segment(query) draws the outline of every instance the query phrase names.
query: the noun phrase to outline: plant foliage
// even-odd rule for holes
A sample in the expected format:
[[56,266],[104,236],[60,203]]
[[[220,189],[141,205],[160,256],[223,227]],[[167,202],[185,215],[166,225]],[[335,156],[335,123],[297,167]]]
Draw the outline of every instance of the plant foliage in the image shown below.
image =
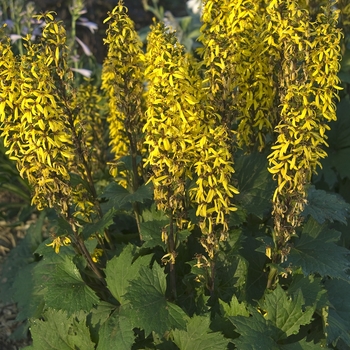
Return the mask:
[[[154,21],[144,46],[122,1],[108,14],[105,44],[109,51],[101,70],[89,60],[90,75],[86,76],[85,56],[77,61],[70,57],[76,52],[75,24],[83,10],[83,1],[74,1],[71,33],[51,12],[33,16],[43,32],[38,36],[25,35],[15,45],[10,39],[10,28],[2,28],[0,42],[0,131],[3,144],[0,171],[1,186],[20,193],[20,188],[30,189],[32,209],[39,215],[19,245],[10,252],[2,269],[1,301],[18,303],[17,319],[26,323],[33,341],[27,350],[68,349],[175,349],[292,349],[350,348],[350,237],[347,225],[350,209],[348,156],[349,140],[349,69],[347,61],[340,65],[341,56],[350,55],[350,5],[345,1],[253,1],[205,0],[196,54],[187,51],[169,24],[177,20],[168,16],[168,25]],[[184,33],[189,32],[182,40],[188,49],[194,47],[189,17],[179,20]],[[162,12],[159,7],[150,8],[161,18]],[[88,47],[83,54],[90,57]]]

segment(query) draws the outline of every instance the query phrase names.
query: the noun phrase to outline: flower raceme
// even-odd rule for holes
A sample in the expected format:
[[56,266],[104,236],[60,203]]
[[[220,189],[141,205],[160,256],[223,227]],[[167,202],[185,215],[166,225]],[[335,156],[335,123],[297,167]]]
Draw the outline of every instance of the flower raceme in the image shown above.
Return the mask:
[[[103,65],[102,80],[102,87],[108,95],[109,101],[109,113],[107,120],[109,124],[110,136],[110,143],[115,160],[114,164],[117,164],[120,158],[129,154],[132,156],[133,164],[134,180],[139,172],[136,166],[136,156],[140,154],[142,147],[142,127],[144,123],[143,117],[144,113],[142,102],[142,96],[144,92],[144,76],[142,43],[135,30],[133,23],[127,14],[127,10],[121,0],[118,5],[109,13],[109,17],[105,20],[109,25],[107,32],[107,37],[104,41],[108,46],[108,50],[107,57]],[[112,164],[112,176],[124,175],[118,172],[117,166]],[[134,192],[138,184],[134,183],[132,185]],[[125,179],[122,183],[127,186]]]
[[189,197],[197,206],[196,214],[200,219],[200,227],[203,233],[202,243],[212,258],[217,247],[216,227],[222,227],[220,237],[224,238],[223,232],[227,232],[227,214],[236,208],[230,204],[230,199],[237,191],[230,183],[230,177],[233,172],[232,163],[232,157],[229,151],[227,130],[225,126],[220,125],[220,116],[214,113],[206,98],[206,90],[202,88],[202,82],[198,72],[197,64],[188,55],[184,54],[184,48],[178,42],[175,35],[161,24],[157,24],[152,27],[148,40],[146,59],[147,64],[146,75],[148,83],[146,121],[144,129],[146,135],[144,143],[148,146],[149,154],[145,163],[152,168],[152,175],[150,179],[154,185],[154,195],[159,209],[171,212],[175,217],[178,227],[181,229],[186,220],[184,216],[188,203],[187,182],[193,180],[193,185],[189,192]]
[[5,38],[1,43],[0,56],[0,72],[1,96],[0,109],[1,131],[5,146],[9,147],[7,153],[11,159],[15,160],[21,176],[27,178],[34,191],[32,202],[40,210],[47,206],[52,207],[57,204],[62,207],[63,211],[67,210],[68,200],[71,190],[68,183],[69,177],[67,166],[68,161],[74,158],[73,142],[68,133],[64,118],[65,113],[62,106],[57,101],[56,81],[61,80],[66,73],[64,63],[64,51],[66,35],[62,25],[54,21],[52,14],[48,13],[45,17],[46,24],[43,30],[42,42],[38,44],[31,43],[29,37],[25,37],[27,53],[18,58],[13,55],[9,41]]
[[[91,170],[87,164],[93,165],[94,151],[90,152],[93,132],[82,119],[96,117],[88,103],[95,95],[94,108],[98,108],[96,90],[90,89],[76,91],[70,86],[73,75],[67,64],[68,51],[66,45],[66,32],[61,22],[55,21],[52,12],[37,16],[38,20],[44,20],[43,34],[39,43],[32,43],[29,36],[24,37],[26,53],[18,57],[14,56],[8,38],[1,41],[0,66],[0,92],[1,96],[0,107],[1,134],[8,149],[7,153],[11,159],[15,160],[21,176],[27,178],[33,189],[32,203],[40,210],[46,207],[56,207],[65,217],[73,211],[75,216],[79,215],[86,219],[95,212],[95,201],[91,188],[83,188],[82,183],[76,186],[71,184],[71,174],[75,173],[80,177],[87,179]],[[96,133],[100,123],[96,123],[94,131]],[[89,117],[84,116],[89,112]]]
[[277,88],[274,80],[273,47],[267,50],[264,40],[269,31],[264,1],[238,0],[233,1],[225,0],[204,1],[202,34],[199,39],[205,46],[199,50],[202,56],[205,69],[205,82],[209,98],[217,113],[221,115],[228,128],[233,130],[239,147],[246,148],[252,148],[255,144],[260,151],[265,147],[266,137],[272,133],[276,118],[276,114],[273,106]]
[[280,89],[280,122],[275,128],[277,139],[269,156],[270,170],[278,184],[273,197],[275,224],[275,230],[279,240],[278,246],[283,246],[294,234],[301,221],[300,215],[304,208],[306,201],[306,187],[322,158],[327,156],[322,146],[327,146],[325,132],[329,129],[328,122],[336,119],[334,99],[339,82],[337,75],[339,68],[340,49],[339,45],[341,37],[340,30],[336,27],[338,15],[338,11],[333,8],[331,2],[318,14],[315,22],[311,21],[307,10],[299,8],[296,1],[274,1],[275,5],[268,7],[271,20],[279,37],[278,42],[281,52],[281,69],[279,75]]

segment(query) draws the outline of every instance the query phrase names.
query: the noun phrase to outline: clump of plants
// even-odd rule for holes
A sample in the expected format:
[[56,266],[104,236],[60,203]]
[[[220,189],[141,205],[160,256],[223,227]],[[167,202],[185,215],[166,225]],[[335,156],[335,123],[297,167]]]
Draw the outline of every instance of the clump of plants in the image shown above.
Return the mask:
[[[337,143],[330,127],[336,127],[336,105],[338,101],[344,132],[350,128],[346,116],[349,97],[338,76],[342,54],[347,52],[349,5],[341,1],[304,2],[295,0],[255,1],[208,0],[203,3],[201,32],[196,56],[187,52],[172,29],[154,20],[144,48],[122,1],[108,15],[105,43],[109,49],[100,74],[81,79],[70,65],[71,52],[64,25],[50,12],[33,16],[42,27],[42,34],[35,39],[29,34],[23,37],[23,53],[16,54],[8,36],[3,31],[0,46],[0,130],[7,154],[32,189],[31,203],[41,213],[21,244],[11,252],[3,271],[6,282],[0,297],[19,303],[18,320],[25,321],[24,332],[28,326],[34,343],[25,349],[256,349],[317,349],[324,347],[344,349],[350,346],[350,303],[343,298],[350,293],[349,256],[350,235],[346,226],[350,206],[339,194],[339,183],[345,183],[350,171],[336,164],[320,168],[327,158],[327,146]],[[349,147],[349,134],[345,135],[343,149]]]

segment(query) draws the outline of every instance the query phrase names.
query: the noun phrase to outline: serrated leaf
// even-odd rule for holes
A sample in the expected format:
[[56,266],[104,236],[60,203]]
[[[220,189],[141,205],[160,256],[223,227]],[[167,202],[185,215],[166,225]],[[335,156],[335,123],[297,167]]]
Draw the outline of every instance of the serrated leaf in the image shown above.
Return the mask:
[[146,337],[153,331],[161,335],[173,328],[182,326],[184,328],[186,323],[187,315],[181,309],[170,303],[165,299],[166,283],[166,277],[162,268],[156,262],[152,269],[142,266],[139,273],[140,277],[134,280],[130,281],[130,285],[125,296],[129,303],[130,308],[128,313],[132,322],[133,326],[144,329]]
[[85,324],[85,319],[81,316],[73,315],[69,318],[63,310],[58,310],[48,309],[43,316],[44,320],[32,320],[30,329],[33,340],[32,350],[74,350],[78,349],[91,350],[95,350],[95,344],[90,339],[90,335],[88,327]]
[[111,182],[106,188],[100,197],[110,199],[113,203],[113,207],[116,209],[120,209],[135,202],[145,203],[145,201],[153,198],[153,189],[152,184],[143,185],[138,188],[135,192],[130,192],[126,189],[120,185],[115,182]]
[[109,303],[108,302],[100,301],[99,303],[92,308],[88,316],[87,317],[87,324],[89,327],[91,334],[91,338],[94,342],[98,342],[99,335],[99,331],[101,327],[101,325],[105,323],[105,322],[116,308],[116,306]]
[[305,306],[309,306],[316,305],[316,309],[320,309],[319,310],[327,305],[327,300],[326,291],[321,283],[321,278],[315,277],[313,275],[305,276],[301,274],[299,275],[295,274],[293,278],[292,282],[287,291],[290,296],[295,293],[299,290],[301,290],[305,302]]
[[114,223],[113,219],[115,215],[116,211],[112,208],[105,214],[103,216],[98,222],[94,223],[88,223],[84,224],[84,227],[82,233],[85,239],[87,239],[92,235],[98,233],[103,234],[105,229],[106,229],[111,225]]
[[324,348],[319,344],[315,344],[312,342],[307,342],[306,339],[304,339],[300,341],[295,343],[281,345],[280,348],[280,350],[319,350]]
[[97,350],[117,349],[120,350],[130,350],[134,342],[134,337],[135,339],[133,328],[128,318],[128,317],[119,314],[119,310],[116,310],[104,323],[100,329],[99,336],[99,340]]
[[242,302],[240,303],[235,295],[231,299],[230,303],[225,303],[224,301],[220,300],[219,299],[219,303],[223,312],[223,316],[225,317],[234,316],[243,316],[247,317],[250,315],[249,312],[246,307],[245,303]]
[[248,155],[242,155],[238,157],[235,163],[235,169],[236,171],[240,194],[236,197],[246,212],[256,215],[257,217],[262,218],[266,213],[271,211],[271,200],[273,192],[275,188],[275,184],[270,174],[267,169],[268,165],[266,155],[258,152],[255,152]]
[[325,284],[325,288],[327,289],[329,301],[330,305],[328,311],[328,316],[326,319],[326,326],[327,342],[336,345],[337,341],[341,339],[345,342],[348,347],[350,347],[350,305],[349,301],[350,289],[350,282],[341,280],[334,279],[332,280],[327,280]]
[[327,220],[331,222],[336,221],[346,224],[347,222],[346,220],[349,215],[350,208],[350,204],[346,203],[343,198],[338,195],[334,193],[328,193],[322,190],[316,190],[314,186],[311,186],[308,191],[308,203],[304,210],[303,215],[305,217],[309,215],[313,217],[319,224],[323,224]]
[[107,262],[107,265],[105,270],[107,286],[113,295],[121,304],[125,303],[125,298],[123,297],[126,292],[131,280],[136,279],[139,275],[139,270],[141,266],[149,266],[152,258],[152,255],[141,256],[134,261],[135,257],[136,248],[132,244],[125,246],[119,256],[116,256]]
[[222,334],[218,332],[212,332],[210,328],[210,320],[209,316],[200,316],[194,315],[188,322],[185,330],[180,330],[176,329],[172,332],[173,338],[173,342],[182,350],[191,350],[195,349],[208,350],[219,350],[226,349],[228,345],[228,340],[224,338]]
[[271,322],[264,319],[264,318],[259,312],[252,308],[250,317],[240,316],[232,316],[228,318],[233,324],[236,328],[236,332],[240,334],[239,338],[232,340],[238,349],[243,350],[252,350],[261,349],[278,350],[279,348],[274,338],[278,337],[279,331]]
[[19,242],[17,246],[10,251],[2,267],[1,275],[0,298],[3,302],[13,302],[14,292],[12,286],[17,278],[17,274],[30,263],[34,262],[34,258],[33,253],[42,241],[42,229],[46,215],[45,212],[42,212],[35,223],[30,226],[23,240]]
[[327,276],[338,278],[348,279],[348,275],[344,272],[349,267],[349,262],[346,257],[349,253],[348,250],[335,244],[339,239],[341,234],[339,232],[320,225],[311,217],[304,226],[300,239],[296,239],[288,257],[287,265],[294,267],[301,267],[304,275],[308,275],[314,273],[319,273],[322,277]]
[[45,259],[38,264],[35,269],[36,278],[41,279],[41,283],[46,287],[44,298],[47,306],[56,309],[61,309],[65,311],[70,315],[81,310],[86,311],[90,311],[94,304],[98,304],[99,300],[94,291],[85,283],[80,274],[78,269],[69,256],[59,253],[61,254],[55,254],[55,259]]
[[261,308],[267,313],[264,318],[270,321],[279,331],[278,337],[274,339],[278,340],[283,339],[293,334],[297,334],[300,328],[300,326],[308,324],[311,322],[315,307],[310,306],[304,307],[305,304],[301,290],[298,290],[292,297],[288,297],[286,293],[279,284],[273,292],[266,295],[263,301],[259,303]]
[[20,321],[25,320],[31,318],[39,318],[43,309],[44,305],[44,297],[45,289],[39,282],[34,273],[34,269],[37,264],[30,264],[22,269],[17,275],[13,286],[14,296],[13,294],[14,299],[17,303],[19,311],[17,315],[16,319]]
[[143,246],[143,248],[153,248],[157,246],[159,246],[165,249],[166,247],[165,243],[162,240],[162,230],[168,223],[169,225],[169,220],[164,220],[160,221],[156,220],[154,221],[149,221],[140,223],[140,227],[142,239],[144,241]]

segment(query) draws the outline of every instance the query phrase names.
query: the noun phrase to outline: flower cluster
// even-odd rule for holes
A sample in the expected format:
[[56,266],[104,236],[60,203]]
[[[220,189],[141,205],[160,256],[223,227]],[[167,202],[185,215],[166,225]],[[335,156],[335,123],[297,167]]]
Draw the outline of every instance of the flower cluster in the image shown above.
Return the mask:
[[210,123],[206,123],[202,121],[201,136],[196,143],[195,147],[197,160],[194,165],[196,177],[196,184],[190,190],[192,200],[197,204],[196,216],[200,217],[199,225],[202,231],[203,235],[201,242],[212,259],[218,248],[218,241],[226,239],[228,230],[227,219],[230,212],[238,209],[230,203],[233,195],[239,193],[236,187],[233,186],[231,177],[234,172],[232,164],[232,156],[229,149],[229,134],[226,127],[222,125],[210,125],[215,119],[215,115],[211,115]]
[[216,110],[223,118],[229,129],[235,129],[235,136],[239,147],[252,147],[256,145],[261,150],[265,147],[267,135],[272,133],[276,118],[276,114],[273,106],[276,93],[276,85],[273,72],[275,68],[273,46],[266,45],[265,39],[270,29],[266,20],[266,13],[264,1],[218,1],[205,1],[202,19],[204,23],[201,29],[202,33],[200,39],[205,47],[201,51],[206,69],[206,80],[209,95]]
[[152,26],[149,36],[146,56],[147,68],[145,73],[148,83],[146,121],[143,131],[145,132],[145,143],[148,147],[148,155],[145,166],[149,165],[153,171],[150,179],[154,185],[154,195],[159,209],[178,215],[181,223],[181,213],[185,207],[186,196],[185,191],[186,178],[192,178],[190,170],[193,160],[193,154],[196,136],[198,132],[201,109],[196,106],[200,100],[200,89],[198,77],[194,73],[189,56],[184,54],[184,47],[178,43],[174,32],[170,32],[160,23]]
[[[189,195],[191,201],[196,204],[196,214],[200,220],[199,224],[203,234],[201,242],[212,258],[217,247],[219,239],[224,239],[227,231],[227,214],[236,208],[231,205],[230,201],[233,194],[239,192],[231,184],[231,175],[234,171],[232,165],[232,156],[229,150],[229,136],[226,126],[220,124],[221,117],[214,113],[206,96],[207,89],[203,89],[203,83],[198,73],[198,66],[189,56],[184,54],[184,49],[178,42],[174,33],[169,32],[162,24],[158,24],[153,27],[148,39],[147,62],[146,76],[148,80],[147,109],[147,120],[144,130],[146,134],[145,142],[149,148],[149,154],[146,162],[152,169],[151,179],[155,188],[154,193],[159,209],[170,211],[175,217],[179,228],[186,222],[184,211],[188,205],[188,198],[186,182],[193,180]],[[218,238],[216,234],[221,225],[220,233]]]
[[[136,165],[136,159],[142,148],[142,127],[144,123],[143,98],[144,88],[143,57],[142,44],[134,28],[133,23],[127,14],[127,9],[123,6],[123,2],[119,0],[119,4],[109,13],[109,17],[104,22],[109,22],[109,27],[107,31],[107,37],[104,41],[108,46],[108,52],[107,57],[103,65],[102,82],[102,88],[107,92],[109,99],[109,114],[107,118],[110,130],[110,142],[115,158],[115,165],[120,158],[130,154],[132,158],[133,166],[133,178],[136,179],[139,172]],[[112,167],[112,175],[117,176],[117,166]],[[131,185],[135,191],[138,185],[135,183]]]
[[299,226],[301,221],[300,214],[303,210],[306,202],[306,185],[310,180],[312,174],[320,164],[320,159],[327,155],[322,146],[327,146],[325,132],[329,129],[328,122],[336,119],[334,97],[339,81],[337,74],[339,66],[341,32],[336,28],[338,13],[329,3],[317,17],[316,23],[311,21],[307,10],[298,8],[297,1],[289,0],[276,2],[268,8],[271,20],[279,37],[278,45],[281,51],[281,70],[279,74],[280,90],[280,121],[275,130],[278,136],[269,156],[270,170],[278,184],[273,197],[275,226],[275,232],[278,238],[277,246],[282,247],[295,233],[295,229]]
[[21,176],[27,178],[34,191],[32,202],[40,210],[47,206],[59,205],[64,213],[67,209],[71,190],[68,183],[70,178],[67,163],[74,158],[73,141],[67,129],[64,106],[57,101],[57,85],[62,84],[62,78],[68,78],[67,73],[65,45],[66,34],[62,25],[54,21],[51,13],[47,13],[44,17],[46,24],[43,29],[42,40],[39,44],[30,43],[30,37],[25,37],[27,54],[15,58],[8,40],[1,43],[0,54],[0,92],[1,96],[0,107],[1,135],[4,139],[5,146],[9,147],[7,153],[11,159],[15,160]]

